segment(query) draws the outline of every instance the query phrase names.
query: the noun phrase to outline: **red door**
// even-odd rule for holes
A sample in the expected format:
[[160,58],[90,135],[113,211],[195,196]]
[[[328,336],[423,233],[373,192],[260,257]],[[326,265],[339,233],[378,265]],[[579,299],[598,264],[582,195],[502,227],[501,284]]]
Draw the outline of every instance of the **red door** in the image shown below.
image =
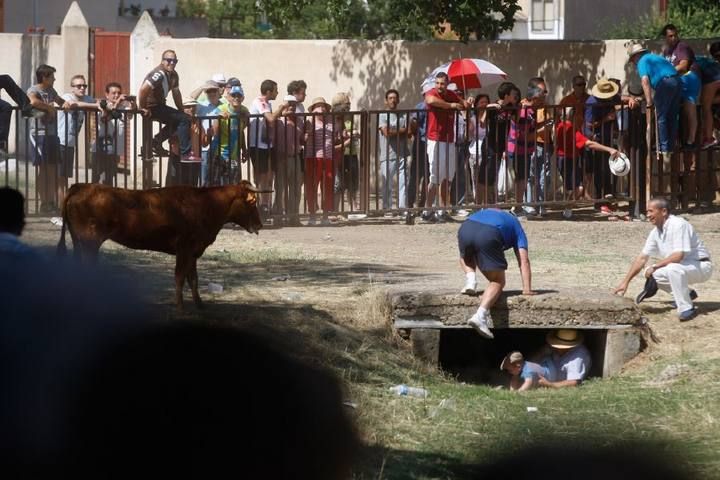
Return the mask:
[[94,49],[92,90],[90,94],[96,98],[104,98],[105,85],[110,82],[117,82],[121,84],[123,93],[131,93],[130,78],[130,32],[105,32],[96,30],[94,34]]

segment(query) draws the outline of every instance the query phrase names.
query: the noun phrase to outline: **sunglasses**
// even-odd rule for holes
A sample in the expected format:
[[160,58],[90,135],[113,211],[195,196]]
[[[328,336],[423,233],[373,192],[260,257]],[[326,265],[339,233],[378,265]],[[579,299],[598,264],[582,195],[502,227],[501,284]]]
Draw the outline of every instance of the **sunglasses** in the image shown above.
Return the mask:
[[236,98],[241,98],[245,96],[242,94],[231,94],[231,97]]
[[179,60],[176,58],[163,58],[162,60],[168,63],[173,64],[177,64]]
[[83,89],[87,88],[88,85],[86,84],[75,84],[77,85],[72,85],[73,88],[79,88]]
[[577,87],[582,87],[586,86],[586,83],[577,83],[573,85]]

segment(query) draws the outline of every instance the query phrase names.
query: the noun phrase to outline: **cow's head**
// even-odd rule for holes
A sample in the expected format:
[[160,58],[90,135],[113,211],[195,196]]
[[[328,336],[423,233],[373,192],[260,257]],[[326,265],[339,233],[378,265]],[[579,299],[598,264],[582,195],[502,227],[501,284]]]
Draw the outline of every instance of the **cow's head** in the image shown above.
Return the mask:
[[230,221],[239,225],[247,230],[248,232],[257,234],[262,227],[262,223],[257,203],[257,196],[259,192],[248,180],[242,180],[238,186],[237,194],[231,205],[229,217]]

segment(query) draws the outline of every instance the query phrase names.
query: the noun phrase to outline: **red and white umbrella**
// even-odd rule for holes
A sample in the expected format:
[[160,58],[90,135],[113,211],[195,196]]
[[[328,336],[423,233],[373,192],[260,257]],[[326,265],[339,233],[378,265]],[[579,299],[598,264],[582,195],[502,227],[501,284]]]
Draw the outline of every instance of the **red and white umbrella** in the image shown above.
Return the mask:
[[484,87],[501,82],[507,79],[507,74],[495,65],[487,61],[480,59],[476,59],[460,58],[435,68],[431,73],[423,82],[421,86],[424,92],[434,87],[435,77],[438,73],[443,72],[449,75],[449,83],[455,83],[459,89],[465,90]]

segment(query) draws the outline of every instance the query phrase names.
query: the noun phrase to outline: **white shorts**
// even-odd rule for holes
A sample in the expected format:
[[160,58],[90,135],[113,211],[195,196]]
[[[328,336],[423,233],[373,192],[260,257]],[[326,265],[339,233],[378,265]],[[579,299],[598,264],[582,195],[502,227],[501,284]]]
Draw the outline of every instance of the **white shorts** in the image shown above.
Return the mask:
[[430,173],[429,183],[434,184],[438,184],[445,180],[451,181],[454,177],[456,169],[456,147],[454,142],[446,142],[427,140],[427,151]]

